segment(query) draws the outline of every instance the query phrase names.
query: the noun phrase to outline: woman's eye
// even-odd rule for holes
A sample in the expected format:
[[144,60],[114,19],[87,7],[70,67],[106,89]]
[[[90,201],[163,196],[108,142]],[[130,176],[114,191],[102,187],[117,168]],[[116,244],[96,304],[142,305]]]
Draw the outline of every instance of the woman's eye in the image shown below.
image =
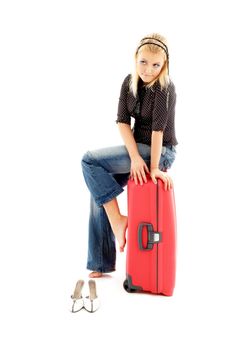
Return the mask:
[[158,64],[154,64],[154,68],[155,67],[157,68],[161,66]]
[[144,63],[146,62],[142,60],[141,62],[140,60],[140,63]]

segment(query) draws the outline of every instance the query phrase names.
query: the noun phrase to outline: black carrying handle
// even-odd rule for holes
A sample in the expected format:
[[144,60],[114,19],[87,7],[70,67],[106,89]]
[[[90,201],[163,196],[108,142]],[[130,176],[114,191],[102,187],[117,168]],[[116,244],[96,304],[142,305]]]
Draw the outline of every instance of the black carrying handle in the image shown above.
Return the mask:
[[[139,224],[138,229],[138,239],[139,249],[142,250],[152,250],[154,244],[158,244],[161,240],[161,234],[160,232],[156,232],[153,230],[153,226],[151,223],[143,222]],[[145,247],[143,247],[142,235],[144,226],[148,227],[147,228],[147,246]]]

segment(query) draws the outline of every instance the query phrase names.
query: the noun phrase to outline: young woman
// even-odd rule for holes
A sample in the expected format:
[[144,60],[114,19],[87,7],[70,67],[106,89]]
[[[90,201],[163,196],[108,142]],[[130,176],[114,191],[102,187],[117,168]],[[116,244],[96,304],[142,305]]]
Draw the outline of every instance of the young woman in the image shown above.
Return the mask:
[[[176,98],[175,87],[169,76],[169,53],[165,38],[158,34],[153,33],[143,38],[136,49],[134,71],[125,78],[121,88],[116,122],[125,145],[99,149],[86,152],[82,159],[82,167],[84,178],[91,195],[89,225],[89,237],[87,269],[91,270],[90,277],[101,277],[103,273],[111,272],[115,270],[116,251],[115,246],[115,236],[118,242],[120,251],[123,252],[126,241],[125,236],[127,226],[127,216],[121,215],[116,197],[123,192],[129,178],[134,179],[135,183],[142,186],[147,180],[148,173],[155,184],[158,177],[164,182],[165,190],[172,188],[173,183],[167,171],[175,160],[177,140],[175,134],[175,110]],[[136,120],[131,130],[131,118]]]

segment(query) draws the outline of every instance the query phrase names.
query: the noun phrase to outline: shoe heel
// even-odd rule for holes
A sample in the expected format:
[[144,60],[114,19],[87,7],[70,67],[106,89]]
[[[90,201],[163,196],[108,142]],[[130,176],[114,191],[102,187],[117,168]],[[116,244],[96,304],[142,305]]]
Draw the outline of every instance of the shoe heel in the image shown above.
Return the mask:
[[96,311],[99,308],[100,304],[99,297],[98,299],[96,288],[96,281],[92,279],[91,278],[88,282],[89,288],[89,296],[85,298],[84,302],[84,306],[86,310],[92,313]]
[[82,291],[84,284],[84,280],[78,280],[75,287],[73,295],[71,295],[71,297],[73,301],[72,309],[71,312],[74,313],[78,312],[79,311],[84,307],[84,303],[82,295]]

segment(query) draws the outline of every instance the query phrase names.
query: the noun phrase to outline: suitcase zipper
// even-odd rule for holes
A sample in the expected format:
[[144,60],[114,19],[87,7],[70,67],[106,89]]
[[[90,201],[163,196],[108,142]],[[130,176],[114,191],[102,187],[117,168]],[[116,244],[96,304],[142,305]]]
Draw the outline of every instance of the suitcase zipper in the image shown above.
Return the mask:
[[[158,232],[159,228],[158,222],[159,220],[159,198],[158,181],[157,179],[157,183],[156,188],[157,186],[156,195],[156,208],[157,214],[156,212],[157,217],[156,221],[157,227],[156,231]],[[158,271],[159,273],[158,264],[158,260],[159,248],[159,244],[156,244],[156,293],[158,293],[158,286],[159,288],[158,283],[159,283],[158,278]]]

